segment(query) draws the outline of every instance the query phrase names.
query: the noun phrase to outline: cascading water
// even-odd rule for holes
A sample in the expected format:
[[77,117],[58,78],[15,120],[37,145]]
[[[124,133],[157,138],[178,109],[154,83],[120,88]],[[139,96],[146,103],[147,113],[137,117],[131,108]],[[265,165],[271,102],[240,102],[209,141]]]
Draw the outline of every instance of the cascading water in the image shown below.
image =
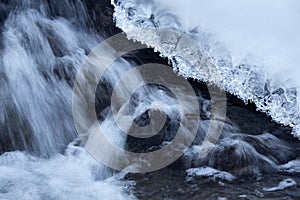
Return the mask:
[[[1,147],[3,151],[17,149],[22,149],[29,150],[39,155],[50,155],[56,152],[60,152],[64,149],[66,145],[76,137],[74,128],[72,124],[71,101],[72,90],[71,86],[76,74],[76,71],[88,52],[96,45],[99,40],[84,27],[87,23],[87,14],[83,4],[79,0],[72,4],[68,1],[59,1],[49,4],[45,1],[9,1],[9,3],[0,3],[5,5],[6,10],[2,12],[8,17],[3,22],[1,58],[1,93],[4,94],[1,103],[1,141],[4,141]],[[55,17],[57,13],[60,17]]]
[[[83,146],[75,130],[72,113],[72,98],[74,82],[78,71],[90,53],[103,39],[95,30],[86,6],[87,1],[75,0],[5,0],[0,2],[0,97],[0,154],[0,199],[136,199],[130,192],[135,183],[123,180],[125,173],[114,171],[95,160]],[[87,125],[91,132],[99,124],[109,142],[120,148],[137,153],[161,149],[171,143],[180,127],[184,130],[184,140],[190,137],[190,129],[197,129],[197,134],[191,146],[178,161],[171,165],[171,169],[186,170],[188,182],[199,176],[230,182],[243,175],[259,175],[264,172],[299,173],[299,142],[289,141],[280,134],[257,132],[253,135],[244,133],[227,118],[219,118],[211,113],[212,102],[202,97],[199,89],[196,97],[188,95],[189,103],[181,107],[178,97],[186,96],[185,88],[175,84],[172,91],[167,87],[157,84],[145,84],[148,74],[134,72],[129,80],[121,82],[115,90],[119,104],[113,117],[111,110],[111,101],[112,89],[135,64],[120,57],[103,75],[101,80],[94,79],[98,69],[91,70],[87,73],[91,77],[85,77],[86,84],[97,84],[95,109],[98,119]],[[159,27],[155,20],[152,1],[141,1],[141,10],[137,9],[136,1],[129,1],[125,4],[121,1],[115,1],[117,25],[126,30],[135,27]],[[146,140],[125,135],[117,126],[115,119],[133,121],[142,127],[152,122],[151,115],[157,111],[165,113],[167,117],[164,127],[158,134]],[[184,58],[173,57],[171,45],[168,50],[157,46],[157,50],[162,50],[163,55],[172,59],[173,64],[185,76],[199,75],[199,71],[187,67]],[[206,134],[212,122],[225,124],[219,138],[210,138],[215,144],[208,142],[209,149],[205,149]],[[163,13],[159,21],[165,25],[178,19],[173,15]],[[145,43],[149,41],[158,44],[153,37],[146,32],[138,36],[128,35],[139,40],[142,36]],[[225,54],[217,63],[227,65],[231,62],[224,48],[216,52]],[[115,155],[107,148],[103,153],[107,159],[118,160],[122,155]],[[285,90],[290,105],[294,103],[296,93],[292,90]],[[198,38],[202,45],[207,43],[205,50],[209,47],[211,37],[202,36]],[[251,74],[246,86],[256,91],[255,82],[251,77],[260,73]],[[200,116],[188,115],[195,110],[196,102],[200,103]],[[115,53],[110,49],[103,53],[107,59]],[[85,108],[73,104],[73,108],[82,114]],[[141,85],[133,94],[131,90],[137,84]],[[179,22],[172,24],[174,29],[179,29]],[[84,87],[83,94],[93,92]],[[189,127],[185,127],[184,120],[190,121]],[[82,126],[86,126],[86,119],[81,119]],[[173,157],[172,152],[168,152],[165,156]],[[234,73],[233,81],[240,77]],[[138,168],[140,163],[129,167]],[[274,92],[275,98],[281,95]],[[192,30],[188,35],[194,37]],[[147,184],[162,186],[151,182]],[[204,60],[192,60],[198,63]],[[247,71],[247,65],[241,67]],[[297,184],[290,180],[288,184]],[[182,110],[188,111],[183,115]],[[165,77],[164,73],[158,76]],[[173,95],[174,90],[178,96]],[[203,157],[203,151],[207,151]],[[275,187],[267,190],[275,190]],[[128,94],[132,95],[129,99]]]
[[[1,174],[0,197],[4,199],[69,199],[74,198],[87,199],[94,198],[114,199],[133,198],[127,190],[126,194],[123,189],[129,189],[130,182],[120,182],[118,177],[122,177],[122,173],[115,173],[92,158],[82,146],[77,138],[73,120],[71,104],[73,86],[77,71],[90,52],[102,39],[91,27],[85,4],[80,1],[54,1],[50,2],[42,0],[30,1],[17,1],[1,2],[1,21],[2,25],[1,44],[1,108],[1,153],[0,162]],[[125,105],[120,105],[118,116],[122,118],[134,118],[142,124],[145,113],[152,109],[164,111],[168,116],[171,124],[168,128],[174,129],[179,113],[177,99],[159,85],[147,85],[140,88],[132,99],[125,98],[134,83],[143,83],[143,77],[138,73],[134,73],[130,81],[125,82],[116,92],[119,100],[125,101],[127,106],[131,108],[130,115],[124,113]],[[122,132],[118,130],[109,110],[110,90],[125,73],[131,69],[132,65],[123,59],[119,59],[104,75],[97,92],[97,104],[96,108],[99,119],[109,141],[117,146],[132,149],[131,145],[138,144],[139,148],[143,150],[172,139],[167,128],[158,137],[143,143],[134,139],[126,146],[126,138]],[[102,152],[110,159],[117,159],[117,156],[108,151]],[[86,84],[92,81],[99,82],[91,77],[86,77]],[[194,104],[190,104],[187,109],[192,111]],[[177,92],[184,94],[176,87]],[[79,106],[74,109],[84,109]],[[194,124],[197,129],[197,119]],[[84,118],[81,123],[86,123]],[[96,126],[99,121],[95,121]]]
[[[78,137],[74,128],[71,105],[72,101],[72,87],[77,71],[89,52],[102,40],[96,33],[92,31],[86,7],[83,1],[59,0],[55,1],[33,0],[0,1],[1,39],[0,78],[1,92],[0,137],[1,152],[0,161],[0,199],[97,199],[101,198],[108,199],[126,199],[135,198],[123,190],[129,186],[126,182],[119,182],[117,177],[108,169],[92,158],[76,139]],[[124,60],[119,63],[120,68],[129,65]]]

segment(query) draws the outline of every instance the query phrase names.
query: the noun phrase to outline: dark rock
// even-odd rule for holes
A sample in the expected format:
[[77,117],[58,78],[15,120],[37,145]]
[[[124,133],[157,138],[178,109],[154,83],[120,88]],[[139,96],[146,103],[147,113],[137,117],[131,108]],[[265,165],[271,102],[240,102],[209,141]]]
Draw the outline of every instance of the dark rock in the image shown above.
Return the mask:
[[87,8],[88,6],[89,13],[93,21],[93,26],[102,37],[109,37],[121,32],[122,32],[120,29],[116,27],[113,21],[113,15],[114,9],[112,5],[111,4],[110,0],[100,0],[102,1],[96,0],[86,0]]
[[[172,140],[178,130],[179,126],[179,120],[177,119],[171,119],[168,115],[165,123],[163,128],[158,133],[151,137],[145,138],[138,138],[128,134],[127,139],[126,146],[126,150],[138,153],[139,152],[150,152],[154,150],[156,150],[160,148],[164,141],[168,141]],[[151,120],[149,116],[149,110],[148,110],[144,113],[143,113],[132,121],[136,124],[141,127],[148,125],[149,125]]]

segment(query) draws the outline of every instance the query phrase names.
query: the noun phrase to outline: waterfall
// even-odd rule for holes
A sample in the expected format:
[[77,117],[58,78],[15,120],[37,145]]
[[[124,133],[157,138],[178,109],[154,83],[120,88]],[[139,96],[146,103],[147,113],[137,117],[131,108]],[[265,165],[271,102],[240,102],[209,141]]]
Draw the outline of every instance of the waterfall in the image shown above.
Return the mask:
[[89,30],[89,17],[84,3],[80,1],[59,0],[50,2],[42,0],[15,0],[5,3],[1,2],[2,29],[1,40],[1,74],[0,78],[1,86],[1,119],[0,123],[1,141],[1,150],[5,151],[17,149],[29,151],[38,155],[47,156],[64,150],[67,144],[76,138],[76,134],[72,120],[71,103],[73,82],[79,67],[91,49],[101,40],[96,34]]
[[[287,127],[280,127],[261,113],[250,112],[247,106],[242,108],[226,96],[225,90],[238,95],[244,101],[250,100],[266,109],[260,108],[285,125],[296,125],[299,120],[297,111],[297,90],[290,86],[268,85],[266,77],[250,64],[233,63],[229,50],[214,40],[213,36],[200,31],[185,29],[181,31],[183,24],[177,14],[164,10],[156,0],[143,0],[114,1],[116,25],[126,32],[115,35],[107,39],[95,25],[95,9],[90,7],[96,0],[2,0],[0,4],[0,184],[0,199],[136,199],[132,192],[137,180],[126,179],[133,173],[141,173],[147,178],[148,172],[163,173],[167,170],[178,172],[177,176],[183,176],[186,185],[196,177],[205,177],[218,181],[219,186],[227,186],[222,181],[231,182],[245,175],[260,177],[264,173],[287,173],[299,173],[299,141],[290,134],[282,134],[292,130]],[[224,84],[224,90],[184,78],[189,77],[206,81],[217,70],[224,77],[214,76],[210,83]],[[173,64],[174,70],[167,65],[165,61],[144,44],[151,45],[165,57],[169,58],[169,65]],[[160,187],[164,182],[154,184],[150,181],[147,183]],[[111,26],[107,32],[113,32],[117,29]],[[161,27],[171,28],[162,31],[156,29]],[[199,45],[194,45],[190,39],[195,39]],[[278,109],[284,113],[271,114]],[[143,42],[143,44],[127,39],[129,38]],[[228,106],[232,109],[225,116]],[[288,185],[296,185],[293,179]],[[107,6],[105,2],[100,2],[101,6]],[[267,91],[269,96],[261,96]],[[143,31],[131,31],[136,28]]]
[[[101,198],[110,199],[134,199],[129,189],[133,183],[119,180],[125,175],[114,172],[93,158],[80,143],[74,125],[72,113],[72,98],[74,81],[78,70],[92,49],[103,39],[93,30],[88,11],[84,1],[76,0],[11,0],[0,2],[0,52],[0,154],[0,199],[97,199]],[[123,59],[118,64],[119,69],[127,69],[130,65]],[[101,94],[103,102],[106,98],[105,94]]]

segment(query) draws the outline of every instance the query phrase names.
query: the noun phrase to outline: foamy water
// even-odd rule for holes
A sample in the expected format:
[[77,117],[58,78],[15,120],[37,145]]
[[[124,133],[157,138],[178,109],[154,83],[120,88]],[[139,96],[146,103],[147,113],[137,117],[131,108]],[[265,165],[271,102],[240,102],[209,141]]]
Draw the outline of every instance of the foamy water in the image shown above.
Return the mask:
[[47,200],[54,199],[87,199],[112,199],[116,200],[129,199],[135,199],[135,197],[128,192],[134,182],[129,182],[121,181],[122,175],[118,174],[113,175],[107,168],[91,157],[84,148],[75,146],[71,143],[64,154],[53,155],[50,159],[46,159],[34,157],[24,152],[17,151],[4,154],[0,156],[0,199],[19,199],[34,200],[43,199]]

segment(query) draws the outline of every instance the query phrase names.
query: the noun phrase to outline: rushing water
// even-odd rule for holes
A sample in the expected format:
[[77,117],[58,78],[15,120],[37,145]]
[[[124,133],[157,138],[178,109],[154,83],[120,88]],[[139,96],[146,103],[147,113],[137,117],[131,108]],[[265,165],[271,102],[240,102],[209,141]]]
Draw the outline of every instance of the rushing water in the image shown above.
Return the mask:
[[91,29],[91,25],[85,4],[81,1],[60,0],[56,1],[30,0],[0,1],[1,23],[1,62],[0,74],[1,96],[0,133],[1,153],[14,150],[23,150],[4,153],[0,158],[0,199],[97,199],[101,198],[108,199],[128,199],[133,198],[125,189],[130,183],[118,181],[120,177],[113,176],[113,172],[95,160],[76,141],[77,135],[73,123],[71,104],[73,83],[78,69],[87,55],[102,39]]
[[86,11],[82,3],[78,1],[76,4],[71,4],[67,1],[57,1],[49,5],[46,1],[9,1],[9,3],[1,3],[1,7],[6,8],[3,12],[6,17],[3,21],[2,34],[1,65],[1,85],[2,93],[4,98],[1,98],[1,139],[8,146],[2,145],[4,151],[8,149],[23,149],[30,150],[39,155],[47,155],[62,151],[68,143],[75,138],[75,131],[72,124],[71,101],[72,90],[71,86],[77,70],[87,53],[93,47],[97,44],[97,38],[92,34],[90,34],[81,26],[87,24],[83,22],[88,20]]
[[[196,96],[187,96],[191,101],[182,108],[172,91],[181,96],[185,95],[184,87],[179,85],[171,86],[174,90],[170,91],[168,87],[156,84],[145,84],[146,75],[135,71],[129,80],[120,84],[115,90],[118,101],[123,102],[116,114],[117,118],[131,119],[139,125],[143,126],[149,123],[152,110],[158,110],[166,114],[167,120],[164,127],[157,135],[145,140],[127,136],[117,127],[110,109],[112,89],[125,74],[141,61],[130,54],[124,56],[129,62],[122,58],[117,59],[103,75],[101,80],[94,80],[93,71],[88,72],[92,76],[86,77],[86,83],[98,82],[95,108],[98,119],[95,124],[99,123],[109,141],[120,148],[135,152],[147,152],[159,149],[170,143],[179,128],[184,128],[186,138],[190,137],[190,128],[196,129],[197,135],[191,146],[180,159],[170,166],[172,174],[165,173],[163,170],[145,175],[128,175],[124,172],[117,172],[103,165],[87,152],[76,133],[72,113],[72,98],[74,82],[78,71],[89,54],[103,39],[96,30],[86,4],[94,1],[68,0],[5,0],[0,2],[0,111],[0,199],[108,199],[165,198],[190,198],[202,188],[208,192],[197,197],[219,197],[209,187],[220,189],[225,185],[226,190],[225,195],[229,196],[235,184],[239,183],[244,175],[255,176],[260,182],[262,174],[275,174],[278,185],[270,185],[271,180],[258,184],[255,196],[261,197],[259,190],[269,192],[295,187],[300,178],[289,179],[291,174],[299,175],[299,161],[300,151],[299,142],[284,136],[278,125],[268,129],[253,129],[249,132],[230,118],[219,119],[211,115],[210,107],[212,103],[203,91],[195,86]],[[283,112],[287,124],[297,122],[297,111],[293,110],[297,92],[288,86],[270,86],[273,90],[281,88],[283,92],[272,92],[272,99],[265,109],[259,106],[261,96],[253,92],[262,89],[256,87],[260,82],[252,77],[264,79],[265,74],[253,70],[251,63],[246,63],[242,68],[247,68],[249,81],[238,91],[229,84],[224,88],[245,100],[252,99],[261,110],[267,111],[278,121],[282,121],[271,112]],[[129,1],[125,4],[115,0],[117,6],[115,15],[117,24],[126,31],[136,25],[150,27],[159,25],[155,21],[158,17],[162,25],[172,24],[172,28],[182,29],[178,12],[174,7],[174,13],[158,9],[158,1]],[[212,49],[210,53],[216,53],[216,61],[224,64],[223,70],[238,64],[230,60],[233,54],[219,55],[229,50],[220,46],[210,46],[215,38],[208,34],[198,34],[196,38],[192,30],[189,35],[206,45],[205,50]],[[224,124],[221,136],[205,157],[202,156],[203,146],[201,146],[211,122]],[[172,59],[174,67],[178,67],[179,72],[185,76],[200,78],[178,58],[168,55],[163,48],[157,47],[163,55]],[[200,116],[189,116],[182,115],[180,108],[191,113],[198,107],[197,101],[200,106]],[[288,101],[288,105],[281,110],[277,107],[271,108],[277,97],[280,103]],[[242,192],[236,191],[237,195],[243,195],[251,185],[251,181],[248,185],[242,183]],[[150,35],[128,36],[138,39],[144,36],[145,42],[154,40]],[[107,150],[103,154],[110,159],[118,159],[118,156]],[[235,84],[239,84],[238,80],[246,78],[233,70],[236,78],[232,80]],[[140,87],[127,99],[129,92],[135,84],[145,85]],[[101,53],[108,58],[113,57],[115,52],[111,49]],[[166,0],[163,7],[172,8],[173,4]],[[82,112],[85,107],[77,107],[73,105],[73,109]],[[188,128],[181,120],[191,120]],[[90,92],[87,85],[83,90],[83,94]],[[236,112],[243,116],[244,109]],[[132,190],[139,190],[134,196]],[[128,105],[129,113],[124,111]],[[300,196],[296,191],[294,196]],[[169,193],[165,196],[160,194]]]

